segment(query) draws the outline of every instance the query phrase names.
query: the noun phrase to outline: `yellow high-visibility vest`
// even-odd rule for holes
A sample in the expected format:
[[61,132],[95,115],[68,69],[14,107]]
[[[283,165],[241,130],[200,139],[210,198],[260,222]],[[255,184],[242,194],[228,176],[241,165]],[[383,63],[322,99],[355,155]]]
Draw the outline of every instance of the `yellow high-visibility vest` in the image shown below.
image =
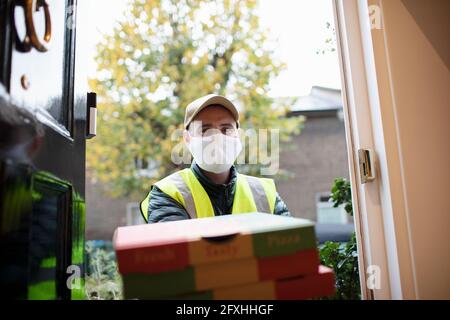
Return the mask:
[[[155,184],[160,190],[168,195],[179,203],[184,207],[191,218],[198,218],[211,217],[215,216],[213,206],[207,193],[190,168],[187,168],[176,172],[157,182]],[[267,178],[260,178],[237,173],[236,187],[232,209],[232,214],[236,214],[254,212],[274,213],[276,196],[277,192],[273,179]],[[148,210],[150,198],[150,191],[147,196],[140,204],[141,212],[146,222],[148,219]]]

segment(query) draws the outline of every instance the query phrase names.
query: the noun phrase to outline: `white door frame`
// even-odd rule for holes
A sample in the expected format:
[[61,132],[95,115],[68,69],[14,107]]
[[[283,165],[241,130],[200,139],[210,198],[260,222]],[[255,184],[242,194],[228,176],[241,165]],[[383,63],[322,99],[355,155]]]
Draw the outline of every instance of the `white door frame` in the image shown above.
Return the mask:
[[[397,137],[396,128],[395,107],[392,97],[389,64],[385,39],[386,34],[382,24],[383,0],[333,0],[338,50],[340,61],[346,131],[356,230],[358,244],[362,298],[367,299],[413,299],[417,298],[411,251],[409,245],[409,233],[407,215],[405,209],[405,201],[403,178],[397,138],[386,141],[385,137]],[[376,159],[376,180],[362,184],[359,177],[358,149],[371,149],[375,151]],[[372,28],[375,17],[381,19],[381,27]],[[380,288],[372,288],[378,283]],[[375,269],[367,269],[375,265]],[[380,274],[374,274],[378,269]]]

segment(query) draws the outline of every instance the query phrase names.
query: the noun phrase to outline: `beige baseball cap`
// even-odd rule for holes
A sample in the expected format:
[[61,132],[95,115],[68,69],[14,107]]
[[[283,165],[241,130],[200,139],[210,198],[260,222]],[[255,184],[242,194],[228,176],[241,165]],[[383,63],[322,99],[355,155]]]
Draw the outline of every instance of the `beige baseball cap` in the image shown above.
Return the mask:
[[233,103],[229,100],[221,95],[213,94],[209,94],[199,98],[188,104],[186,108],[184,124],[184,128],[186,129],[198,113],[205,108],[212,105],[220,105],[229,110],[238,124],[239,124],[239,113],[237,109]]

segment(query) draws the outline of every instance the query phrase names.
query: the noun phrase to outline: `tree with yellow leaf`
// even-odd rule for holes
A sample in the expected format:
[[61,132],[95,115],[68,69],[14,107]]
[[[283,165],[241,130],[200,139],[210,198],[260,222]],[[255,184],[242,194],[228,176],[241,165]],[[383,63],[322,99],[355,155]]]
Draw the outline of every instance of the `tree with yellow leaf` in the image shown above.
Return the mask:
[[[257,13],[257,2],[250,0],[220,0],[216,1],[194,0],[132,0],[122,19],[97,47],[98,78],[90,80],[91,89],[98,93],[98,108],[99,116],[97,137],[88,143],[88,166],[90,174],[107,185],[112,194],[117,196],[144,195],[152,183],[179,168],[171,160],[171,149],[181,141],[173,140],[173,133],[182,127],[185,108],[188,103],[201,96],[211,93],[224,94],[241,108],[241,122],[243,127],[257,130],[261,128],[279,129],[281,142],[289,141],[291,135],[300,133],[301,118],[286,117],[291,101],[287,100],[281,105],[267,95],[271,79],[275,78],[285,66],[276,59],[273,45],[268,37],[268,31],[261,28]],[[240,171],[255,172],[258,165],[241,167]],[[256,144],[248,148],[258,148]]]

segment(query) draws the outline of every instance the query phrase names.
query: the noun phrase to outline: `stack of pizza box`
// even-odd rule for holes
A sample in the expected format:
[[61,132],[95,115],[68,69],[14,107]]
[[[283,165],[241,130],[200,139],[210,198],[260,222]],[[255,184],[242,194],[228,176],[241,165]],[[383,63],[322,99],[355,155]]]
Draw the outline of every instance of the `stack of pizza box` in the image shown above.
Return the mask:
[[314,228],[314,224],[308,220],[262,213],[247,213],[221,216],[209,218],[195,219],[134,226],[120,227],[116,230],[113,241],[120,273],[123,281],[124,297],[128,299],[201,299],[232,300],[307,299],[334,295],[335,283],[333,270],[320,265]]

